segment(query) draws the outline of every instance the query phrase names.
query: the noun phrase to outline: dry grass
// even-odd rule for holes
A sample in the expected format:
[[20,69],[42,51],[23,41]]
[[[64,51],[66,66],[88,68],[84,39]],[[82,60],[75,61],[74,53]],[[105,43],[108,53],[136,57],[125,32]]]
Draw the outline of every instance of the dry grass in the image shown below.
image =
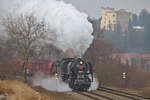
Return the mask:
[[150,88],[147,88],[143,89],[143,90],[141,94],[145,96],[150,97]]
[[45,88],[39,87],[33,87],[33,89],[37,91],[43,95],[45,97],[50,99],[43,99],[46,100],[74,100],[74,99],[70,97],[70,96],[63,92],[54,92],[43,89]]
[[52,92],[46,90],[40,87],[32,87],[22,82],[14,80],[0,80],[0,93],[4,94],[2,93],[8,94],[8,98],[6,99],[2,99],[5,100],[73,100],[72,98],[68,96],[64,93]]
[[18,81],[6,80],[4,81],[0,81],[0,92],[3,93],[8,94],[8,99],[6,100],[41,100],[41,95],[37,92],[31,88],[27,85],[23,83]]

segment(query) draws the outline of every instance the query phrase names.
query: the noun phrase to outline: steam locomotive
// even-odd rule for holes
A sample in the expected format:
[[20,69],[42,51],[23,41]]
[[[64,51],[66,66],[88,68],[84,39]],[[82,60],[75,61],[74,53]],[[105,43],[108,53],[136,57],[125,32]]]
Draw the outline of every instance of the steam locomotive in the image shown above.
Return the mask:
[[60,61],[59,61],[54,64],[53,63],[52,71],[55,75],[60,77],[62,80],[63,81],[69,84],[69,87],[74,90],[83,91],[84,91],[88,90],[91,85],[91,82],[93,82],[93,68],[91,63],[87,62],[80,58],[65,58]]
[[[39,71],[42,72],[46,75],[50,75],[52,78],[55,74],[56,76],[56,78],[60,78],[62,81],[67,83],[72,90],[84,91],[88,90],[91,85],[91,84],[93,81],[93,68],[91,63],[87,62],[81,58],[62,58],[64,59],[55,62],[51,61],[37,61],[39,62],[30,61],[28,67],[28,76],[30,76],[35,75],[33,74]],[[20,65],[23,65],[23,62],[20,62]]]

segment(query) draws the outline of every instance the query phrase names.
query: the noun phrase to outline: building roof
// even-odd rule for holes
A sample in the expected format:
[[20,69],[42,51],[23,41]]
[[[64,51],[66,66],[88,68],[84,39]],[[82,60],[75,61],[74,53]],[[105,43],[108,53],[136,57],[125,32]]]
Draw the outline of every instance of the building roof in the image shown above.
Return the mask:
[[139,57],[145,59],[149,59],[150,61],[150,54],[146,54],[132,53],[114,53],[113,55],[112,53],[112,58],[114,58],[114,59],[119,57],[128,59],[129,58],[135,58]]
[[140,26],[133,26],[133,29],[144,30],[144,27]]
[[112,8],[106,7],[108,8],[101,8],[104,10],[114,10],[116,9]]

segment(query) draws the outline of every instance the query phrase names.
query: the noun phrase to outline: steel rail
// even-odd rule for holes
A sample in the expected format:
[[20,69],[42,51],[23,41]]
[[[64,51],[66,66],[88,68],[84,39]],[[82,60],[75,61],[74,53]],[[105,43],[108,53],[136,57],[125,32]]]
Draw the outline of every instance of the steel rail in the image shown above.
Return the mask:
[[150,98],[148,97],[141,96],[134,94],[126,92],[121,91],[114,89],[103,87],[99,87],[99,89],[104,89],[116,92],[128,95],[138,97],[144,99],[146,99],[150,100]]
[[99,94],[91,92],[87,92],[87,93],[100,97],[110,100],[116,100],[112,98],[110,98],[110,97]]
[[87,94],[80,92],[74,92],[79,94],[87,97],[94,100],[102,100],[100,99]]

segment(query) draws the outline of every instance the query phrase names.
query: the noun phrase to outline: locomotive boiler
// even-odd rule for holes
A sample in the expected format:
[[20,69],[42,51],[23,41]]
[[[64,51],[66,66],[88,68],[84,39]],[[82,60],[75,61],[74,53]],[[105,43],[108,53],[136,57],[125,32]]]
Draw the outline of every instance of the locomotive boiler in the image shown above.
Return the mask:
[[93,68],[91,63],[87,62],[81,58],[65,58],[60,61],[55,63],[52,68],[52,72],[60,77],[62,80],[63,81],[69,84],[69,87],[73,89],[73,90],[84,91],[88,90],[91,85],[91,82],[93,82]]

